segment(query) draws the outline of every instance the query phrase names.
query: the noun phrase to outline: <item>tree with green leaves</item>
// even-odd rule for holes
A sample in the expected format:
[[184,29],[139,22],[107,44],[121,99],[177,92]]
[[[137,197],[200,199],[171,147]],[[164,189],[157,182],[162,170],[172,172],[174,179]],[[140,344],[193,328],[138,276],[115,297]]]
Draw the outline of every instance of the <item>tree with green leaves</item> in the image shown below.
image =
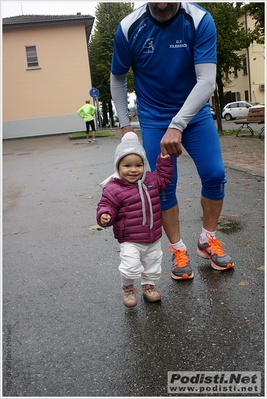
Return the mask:
[[265,2],[260,2],[262,3],[237,3],[237,7],[239,7],[241,13],[245,13],[245,12],[252,17],[252,18],[255,22],[254,35],[255,33],[255,41],[260,44],[264,44],[265,42]]
[[217,30],[217,75],[216,77],[217,87],[214,93],[216,111],[218,120],[218,130],[222,131],[221,120],[221,110],[225,104],[224,101],[224,85],[228,83],[225,78],[226,75],[230,81],[231,77],[235,70],[243,69],[243,61],[246,55],[246,50],[253,41],[259,36],[259,32],[244,29],[243,23],[239,21],[239,17],[245,10],[241,7],[236,5],[236,3],[224,2],[214,2],[212,3],[200,3],[200,5],[210,12],[215,22]]
[[[113,124],[113,113],[110,89],[110,67],[113,49],[114,36],[121,20],[133,11],[134,7],[134,3],[113,2],[114,3],[104,2],[99,2],[97,5],[95,15],[96,21],[93,33],[88,47],[92,81],[93,86],[97,88],[100,92],[99,99],[102,105],[103,117],[103,124],[107,125],[107,112],[110,116]],[[133,91],[133,74],[129,73],[127,79],[128,92]]]

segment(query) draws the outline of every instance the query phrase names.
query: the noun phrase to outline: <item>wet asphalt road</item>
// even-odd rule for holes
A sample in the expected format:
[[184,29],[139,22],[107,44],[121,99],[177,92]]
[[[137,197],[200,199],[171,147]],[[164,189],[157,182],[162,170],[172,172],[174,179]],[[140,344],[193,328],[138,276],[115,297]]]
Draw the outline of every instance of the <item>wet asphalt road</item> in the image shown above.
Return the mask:
[[[199,199],[200,183],[191,159],[182,155],[179,160],[180,177],[178,190],[182,236],[188,248],[195,276],[192,281],[175,282],[170,276],[170,254],[167,250],[168,243],[165,234],[161,240],[164,253],[163,275],[157,286],[163,293],[162,303],[148,304],[139,295],[137,307],[126,309],[122,303],[119,273],[117,269],[119,261],[118,245],[110,229],[98,230],[91,229],[95,224],[95,209],[101,193],[98,183],[113,171],[113,154],[119,141],[118,137],[100,138],[96,144],[87,145],[84,140],[70,141],[67,135],[4,141],[3,146],[3,301],[2,305],[3,345],[3,396],[77,396],[167,396],[167,371],[257,371],[264,374],[264,272],[260,269],[264,264],[264,179],[227,168],[226,197],[217,235],[225,244],[225,248],[235,261],[235,269],[222,273],[214,271],[207,262],[196,255],[196,244],[202,225]],[[248,391],[237,396],[249,396]]]

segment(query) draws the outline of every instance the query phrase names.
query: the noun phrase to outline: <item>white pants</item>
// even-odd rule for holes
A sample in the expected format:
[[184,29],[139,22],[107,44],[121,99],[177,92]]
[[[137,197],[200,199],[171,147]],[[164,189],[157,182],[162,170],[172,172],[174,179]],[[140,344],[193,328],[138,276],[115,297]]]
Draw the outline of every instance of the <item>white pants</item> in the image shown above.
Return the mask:
[[124,283],[124,285],[128,285],[132,283],[127,280],[134,280],[141,277],[141,284],[155,284],[155,281],[159,279],[162,271],[161,266],[162,260],[161,239],[152,244],[141,244],[126,242],[120,244],[120,254],[121,262],[118,269],[121,273],[122,281],[128,281],[128,284]]

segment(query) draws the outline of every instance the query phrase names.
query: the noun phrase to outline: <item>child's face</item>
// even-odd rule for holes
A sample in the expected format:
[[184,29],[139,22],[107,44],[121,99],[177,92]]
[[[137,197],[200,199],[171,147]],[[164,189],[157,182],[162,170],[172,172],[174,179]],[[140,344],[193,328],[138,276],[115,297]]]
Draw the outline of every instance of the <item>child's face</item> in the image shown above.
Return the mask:
[[142,178],[144,171],[144,164],[142,159],[139,155],[135,154],[130,154],[121,159],[121,160],[119,164],[119,171],[120,177],[125,179],[126,180],[131,183],[135,183],[138,180]]

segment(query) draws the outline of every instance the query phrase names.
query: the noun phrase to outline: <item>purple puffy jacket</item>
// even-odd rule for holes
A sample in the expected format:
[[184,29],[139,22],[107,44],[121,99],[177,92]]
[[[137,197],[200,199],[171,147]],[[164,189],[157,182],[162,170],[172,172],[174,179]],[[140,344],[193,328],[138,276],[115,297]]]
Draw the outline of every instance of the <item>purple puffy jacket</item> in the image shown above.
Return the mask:
[[[114,237],[120,242],[152,243],[158,240],[162,235],[162,219],[159,192],[164,191],[171,182],[173,171],[173,158],[162,158],[158,156],[157,161],[156,172],[147,171],[143,184],[146,186],[147,190],[142,189],[145,208],[145,222],[142,207],[142,203],[139,190],[137,183],[130,183],[121,178],[117,178],[105,186],[103,190],[102,195],[97,207],[97,214],[96,216],[97,222],[101,227],[100,218],[101,214],[106,213],[111,214],[111,219],[109,226],[113,225]],[[151,200],[147,198],[146,190]],[[152,214],[153,220],[150,219]]]

